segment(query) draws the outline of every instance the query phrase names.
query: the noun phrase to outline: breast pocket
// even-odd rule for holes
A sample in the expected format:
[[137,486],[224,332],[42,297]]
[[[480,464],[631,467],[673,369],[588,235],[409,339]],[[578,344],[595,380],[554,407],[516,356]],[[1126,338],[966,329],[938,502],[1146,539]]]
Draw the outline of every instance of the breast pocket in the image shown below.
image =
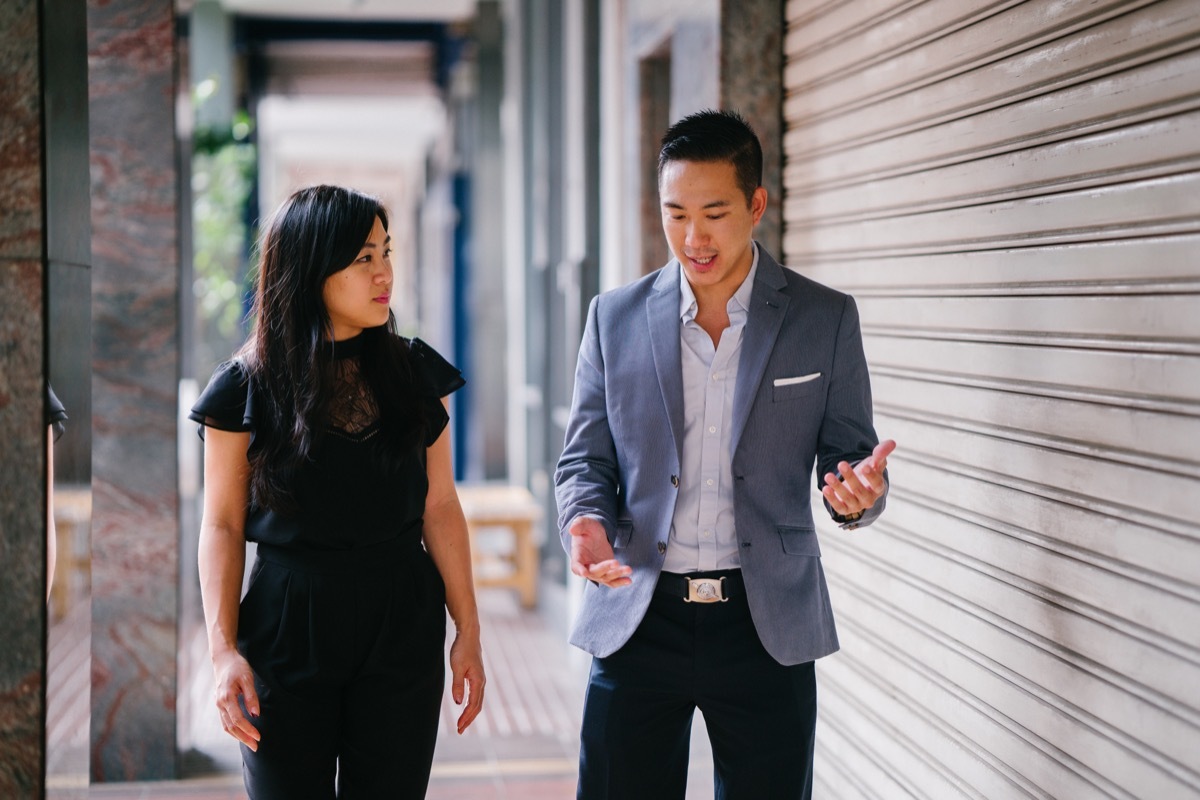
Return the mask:
[[774,378],[772,398],[774,402],[781,402],[816,395],[824,390],[825,378],[820,372],[790,377]]

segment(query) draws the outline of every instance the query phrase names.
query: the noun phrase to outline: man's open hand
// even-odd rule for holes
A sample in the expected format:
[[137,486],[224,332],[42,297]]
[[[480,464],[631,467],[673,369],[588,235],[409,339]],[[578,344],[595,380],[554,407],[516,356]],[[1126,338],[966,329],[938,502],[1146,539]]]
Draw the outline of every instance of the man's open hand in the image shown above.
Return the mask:
[[838,516],[851,516],[871,508],[884,493],[886,486],[883,473],[887,465],[887,457],[896,447],[894,440],[885,440],[875,447],[872,454],[853,467],[845,460],[838,464],[841,480],[833,472],[826,473],[822,493]]

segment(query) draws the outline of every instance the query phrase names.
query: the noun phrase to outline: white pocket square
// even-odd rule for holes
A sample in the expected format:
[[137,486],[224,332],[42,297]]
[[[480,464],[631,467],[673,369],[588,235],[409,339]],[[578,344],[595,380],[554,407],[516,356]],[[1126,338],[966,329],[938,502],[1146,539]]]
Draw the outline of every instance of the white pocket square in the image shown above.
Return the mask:
[[817,372],[809,374],[795,377],[774,379],[773,386],[780,387],[804,383],[817,379],[821,376],[821,372]]

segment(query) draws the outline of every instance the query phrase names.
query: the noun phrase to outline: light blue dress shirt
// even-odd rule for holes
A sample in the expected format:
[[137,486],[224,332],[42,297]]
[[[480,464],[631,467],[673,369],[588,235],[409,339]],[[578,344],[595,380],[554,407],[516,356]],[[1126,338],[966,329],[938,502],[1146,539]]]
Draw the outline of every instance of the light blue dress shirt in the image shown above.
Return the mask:
[[753,244],[753,258],[749,274],[726,305],[730,325],[722,332],[717,346],[694,319],[699,306],[681,265],[680,312],[681,359],[684,407],[684,428],[680,481],[663,571],[682,573],[740,568],[740,558],[735,531],[731,463],[732,411],[744,329],[748,316],[759,255],[757,244]]

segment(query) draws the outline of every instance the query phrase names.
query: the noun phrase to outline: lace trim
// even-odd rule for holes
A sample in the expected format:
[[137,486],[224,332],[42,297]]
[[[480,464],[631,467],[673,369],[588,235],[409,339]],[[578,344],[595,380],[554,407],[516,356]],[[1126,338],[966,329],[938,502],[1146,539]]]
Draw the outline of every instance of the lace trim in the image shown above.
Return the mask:
[[363,379],[360,371],[358,358],[344,358],[332,363],[335,390],[330,404],[327,427],[332,432],[357,441],[367,440],[378,432],[379,410],[374,396]]

